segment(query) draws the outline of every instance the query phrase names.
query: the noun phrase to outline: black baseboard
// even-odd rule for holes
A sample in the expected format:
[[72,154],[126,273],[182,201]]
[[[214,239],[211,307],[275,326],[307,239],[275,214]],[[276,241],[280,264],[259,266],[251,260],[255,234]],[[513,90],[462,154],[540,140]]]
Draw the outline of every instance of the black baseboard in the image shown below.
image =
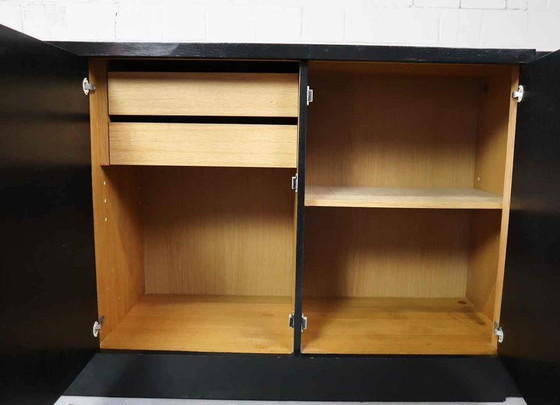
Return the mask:
[[352,401],[446,401],[499,402],[508,397],[521,396],[499,359],[493,357],[415,356],[372,357],[334,356],[277,356],[243,355],[101,353],[96,355],[66,391],[64,395],[90,396],[250,400]]

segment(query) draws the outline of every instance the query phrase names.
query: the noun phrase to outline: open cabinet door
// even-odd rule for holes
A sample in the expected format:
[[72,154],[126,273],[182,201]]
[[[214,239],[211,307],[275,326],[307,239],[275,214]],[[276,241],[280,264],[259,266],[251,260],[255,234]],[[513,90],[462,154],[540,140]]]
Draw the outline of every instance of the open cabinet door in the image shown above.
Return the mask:
[[82,80],[87,74],[87,61],[50,45],[0,25],[0,243],[2,250],[0,257],[0,403],[52,404],[89,359],[99,344],[92,334],[92,325],[97,316],[92,212],[88,98],[82,90]]
[[505,339],[498,349],[528,404],[557,404],[560,400],[560,184],[560,52],[556,52],[523,66],[521,71],[520,82],[524,87],[524,95],[518,110],[510,222],[501,321]]

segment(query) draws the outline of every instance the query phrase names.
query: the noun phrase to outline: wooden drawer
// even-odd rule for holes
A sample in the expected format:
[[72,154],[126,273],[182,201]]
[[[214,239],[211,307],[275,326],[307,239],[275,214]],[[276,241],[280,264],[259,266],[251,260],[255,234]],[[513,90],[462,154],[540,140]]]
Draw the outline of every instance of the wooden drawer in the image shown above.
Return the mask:
[[229,116],[282,117],[298,117],[298,74],[258,73],[206,73],[132,72],[108,72],[108,85],[109,115],[154,115]]
[[162,123],[111,123],[109,127],[110,151],[110,163],[114,165],[151,165],[174,166],[211,166],[234,167],[274,167],[295,168],[297,160],[297,125],[206,124]]

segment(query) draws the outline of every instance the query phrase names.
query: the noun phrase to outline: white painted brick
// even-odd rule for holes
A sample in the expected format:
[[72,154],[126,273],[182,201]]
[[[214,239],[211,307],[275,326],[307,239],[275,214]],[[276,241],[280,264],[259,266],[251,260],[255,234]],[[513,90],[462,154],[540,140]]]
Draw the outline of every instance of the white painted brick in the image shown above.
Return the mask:
[[526,47],[525,36],[527,30],[528,22],[527,17],[527,13],[511,10],[513,11],[487,11],[483,13],[481,32],[481,44],[483,47],[498,48],[505,48]]
[[459,8],[460,6],[460,0],[414,0],[414,6],[421,7],[447,8]]
[[461,8],[466,8],[487,9],[506,9],[506,0],[461,0]]
[[163,24],[162,39],[165,41],[201,41],[205,39],[205,8],[201,6],[192,6],[189,2],[174,1],[163,8]]
[[560,11],[560,0],[548,0],[547,6],[548,10],[555,11]]
[[413,5],[413,0],[369,0],[370,5],[377,7],[397,8],[404,7],[409,7]]
[[256,36],[257,41],[271,43],[275,42],[282,43],[291,43],[296,42],[300,39],[302,23],[301,20],[301,8],[297,7],[263,6],[255,8],[255,14]]
[[66,11],[63,4],[51,4],[31,3],[25,5],[23,11],[23,29],[26,34],[44,40],[63,40],[68,38],[66,27]]
[[528,37],[528,42],[530,46],[543,51],[554,51],[560,49],[560,12],[545,11],[541,12],[529,12]]
[[109,41],[114,40],[115,34],[115,19],[117,8],[115,4],[108,2],[95,2],[89,3],[74,2],[66,4],[66,13],[67,31],[68,37],[73,40],[96,41],[94,40]]
[[122,2],[118,5],[116,24],[116,38],[121,41],[143,41],[154,42],[161,41],[163,26],[162,9],[160,5],[152,4],[141,4]]
[[382,42],[381,37],[381,21],[383,10],[375,6],[371,5],[371,3],[360,0],[349,0],[344,4],[346,5],[345,14],[345,42],[360,43],[368,44],[373,42],[373,44]]
[[482,16],[482,11],[476,10],[459,10],[459,24],[457,38],[457,46],[462,47],[480,47]]
[[302,33],[302,39],[306,42],[321,43],[340,42],[344,39],[345,10],[340,3],[336,1],[318,0],[307,0],[303,6]]
[[0,5],[0,24],[4,25],[13,29],[21,31],[22,29],[22,17],[21,8],[19,3],[3,2]]
[[439,12],[434,9],[430,9],[409,8],[407,9],[385,9],[380,20],[380,26],[381,38],[384,43],[393,44],[409,44],[420,43],[428,45],[433,45],[437,43],[439,32]]
[[443,10],[440,15],[439,34],[439,45],[453,46],[457,44],[458,40],[459,29],[460,23],[459,10]]
[[255,23],[253,9],[249,6],[220,6],[211,8],[206,11],[206,38],[208,41],[225,42],[256,42],[255,29]]
[[528,8],[529,10],[540,11],[546,11],[548,8],[548,0],[528,0]]
[[526,10],[528,7],[528,0],[507,0],[507,8],[509,9],[513,9]]

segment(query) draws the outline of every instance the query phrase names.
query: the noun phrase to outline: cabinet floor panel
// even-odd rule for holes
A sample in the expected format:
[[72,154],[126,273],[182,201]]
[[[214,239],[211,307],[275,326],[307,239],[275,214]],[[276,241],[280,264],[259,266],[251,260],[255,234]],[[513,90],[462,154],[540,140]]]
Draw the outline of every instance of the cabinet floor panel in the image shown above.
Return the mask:
[[344,207],[380,208],[421,208],[444,209],[501,209],[503,204],[502,197],[498,195],[477,189],[452,189],[430,188],[380,188],[358,187],[337,187],[306,186],[305,206]]
[[302,352],[312,354],[326,353],[337,354],[426,354],[454,355],[496,354],[496,348],[490,343],[493,330],[492,323],[485,315],[476,311],[466,298],[304,298],[304,313],[308,318],[308,329],[302,334]]
[[212,352],[291,354],[293,345],[293,331],[288,324],[288,315],[293,311],[290,297],[199,296],[166,295],[144,295],[113,331],[101,341],[101,349]]

